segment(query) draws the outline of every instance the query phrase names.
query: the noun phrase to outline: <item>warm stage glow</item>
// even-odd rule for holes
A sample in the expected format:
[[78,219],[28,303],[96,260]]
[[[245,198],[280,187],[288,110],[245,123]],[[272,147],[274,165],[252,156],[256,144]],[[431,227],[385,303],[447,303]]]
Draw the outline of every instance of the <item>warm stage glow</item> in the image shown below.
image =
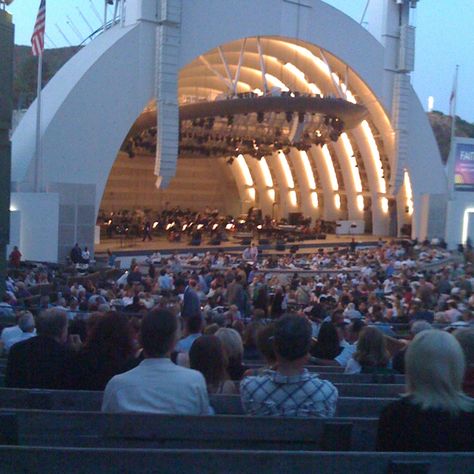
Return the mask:
[[273,189],[269,189],[268,192],[268,194],[271,200],[274,201],[275,201],[276,196],[275,194],[275,190]]
[[364,199],[362,195],[358,195],[357,198],[357,207],[359,211],[363,211],[364,209]]
[[308,181],[308,185],[311,191],[316,189],[316,185],[313,172],[310,163],[309,158],[306,151],[300,151],[299,154],[303,165],[304,171]]
[[258,162],[264,178],[265,185],[270,188],[274,187],[273,186],[273,181],[271,173],[266,160],[263,156],[259,162]]
[[334,199],[335,206],[338,211],[341,207],[341,199],[339,194],[335,194]]
[[247,189],[248,193],[249,196],[252,201],[255,201],[256,197],[256,193],[255,188],[251,187]]
[[289,199],[292,206],[296,207],[298,203],[297,202],[297,198],[296,191],[292,190],[290,190],[288,196],[289,194]]
[[410,178],[407,170],[405,170],[404,173],[404,183],[406,199],[406,206],[408,210],[408,214],[411,215],[413,214],[414,203],[413,202],[413,196]]
[[327,146],[327,145],[322,146],[322,151],[329,176],[330,181],[332,190],[335,191],[339,190],[339,187],[338,182],[331,155]]
[[386,197],[382,197],[381,200],[381,206],[382,210],[384,213],[388,213],[389,208],[388,203],[388,199]]
[[287,184],[288,188],[294,188],[295,186],[293,176],[287,160],[285,154],[281,151],[279,151],[278,154],[279,160],[283,170]]
[[244,181],[247,186],[253,186],[254,184],[249,168],[247,164],[243,155],[240,155],[235,159],[241,171]]
[[319,203],[318,202],[318,196],[316,192],[312,192],[311,195],[311,200],[313,208],[318,208]]
[[347,156],[349,161],[352,176],[355,190],[358,194],[362,192],[362,184],[358,168],[357,163],[351,143],[346,133],[342,133],[340,137]]
[[374,167],[377,173],[379,187],[378,192],[385,194],[386,192],[386,182],[383,176],[383,169],[381,160],[377,145],[374,138],[368,122],[365,120],[361,123],[361,127],[365,137],[370,150],[371,157],[374,164]]

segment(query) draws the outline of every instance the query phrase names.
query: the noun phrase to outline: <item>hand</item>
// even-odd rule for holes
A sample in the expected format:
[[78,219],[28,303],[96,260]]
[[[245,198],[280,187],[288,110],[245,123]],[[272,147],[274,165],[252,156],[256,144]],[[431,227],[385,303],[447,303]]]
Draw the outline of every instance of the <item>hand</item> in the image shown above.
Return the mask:
[[80,336],[77,334],[70,334],[68,338],[68,343],[72,350],[78,352],[82,345],[82,342]]

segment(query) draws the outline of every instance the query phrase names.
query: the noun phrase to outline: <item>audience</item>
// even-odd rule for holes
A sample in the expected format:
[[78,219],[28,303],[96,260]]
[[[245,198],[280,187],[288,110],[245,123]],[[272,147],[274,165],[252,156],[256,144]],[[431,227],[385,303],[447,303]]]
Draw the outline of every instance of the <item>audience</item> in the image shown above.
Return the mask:
[[243,379],[240,385],[240,390],[243,407],[247,414],[267,416],[312,416],[329,417],[334,416],[338,394],[337,390],[330,382],[322,380],[315,374],[311,374],[304,367],[308,360],[311,341],[311,326],[306,319],[298,316],[285,316],[275,322],[274,347],[277,364],[277,371],[269,371],[260,375],[247,377]]
[[390,360],[390,356],[387,349],[384,335],[381,331],[374,327],[366,327],[361,332],[357,344],[356,351],[345,367],[345,373],[351,374],[362,373],[389,373],[388,367]]
[[235,329],[229,328],[220,328],[215,334],[221,341],[227,361],[227,372],[232,380],[240,380],[247,368],[243,364],[243,352],[244,352],[242,339],[239,333]]
[[144,317],[141,326],[141,341],[143,348],[144,360],[136,367],[127,372],[114,376],[108,383],[105,389],[102,407],[103,412],[133,412],[179,414],[204,415],[211,413],[209,403],[205,378],[200,372],[175,365],[170,359],[171,353],[174,349],[177,341],[178,327],[177,318],[171,312],[164,310],[153,310]]
[[459,329],[454,334],[461,346],[465,356],[466,368],[463,383],[463,390],[469,397],[474,397],[474,329]]
[[199,338],[202,334],[203,322],[201,315],[193,315],[185,320],[185,337],[179,340],[176,345],[176,352],[184,353],[188,353],[195,340]]
[[333,323],[328,321],[322,324],[319,329],[317,340],[311,349],[311,356],[322,359],[334,360],[341,352],[343,348],[341,346],[337,330]]
[[67,388],[67,369],[70,365],[72,354],[66,344],[68,337],[68,322],[66,312],[52,308],[43,311],[37,319],[37,335],[13,345],[10,350],[7,362],[5,381],[6,387],[60,389]]
[[231,394],[238,393],[235,384],[230,380],[226,370],[227,363],[221,341],[217,336],[213,335],[199,337],[192,345],[189,354],[190,368],[198,371],[202,373],[206,381],[207,385],[208,393],[213,394]]
[[436,330],[428,330],[420,332],[408,347],[406,354],[406,368],[407,390],[406,396],[388,406],[382,411],[379,422],[377,441],[377,451],[472,451],[474,447],[474,399],[467,397],[462,391],[462,385],[465,369],[464,355],[461,347],[454,336],[444,331]]
[[70,387],[74,389],[87,390],[103,390],[108,382],[113,376],[129,370],[136,364],[133,358],[134,349],[130,323],[126,316],[113,312],[109,312],[99,318],[79,352],[73,360],[70,370],[71,378]]

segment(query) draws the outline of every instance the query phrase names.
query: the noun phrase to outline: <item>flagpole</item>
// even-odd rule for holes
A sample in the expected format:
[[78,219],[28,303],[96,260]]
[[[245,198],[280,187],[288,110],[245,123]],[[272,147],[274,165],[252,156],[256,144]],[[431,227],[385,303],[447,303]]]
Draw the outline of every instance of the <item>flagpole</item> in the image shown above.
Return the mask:
[[450,151],[452,152],[454,146],[454,142],[456,131],[456,118],[457,96],[457,89],[458,75],[459,65],[456,65],[455,75],[454,80],[452,95],[451,114],[451,121],[450,144]]
[[43,58],[43,53],[41,52],[38,56],[37,81],[37,97],[36,120],[36,128],[35,151],[34,185],[35,192],[42,192],[41,168],[41,161],[42,157],[41,148],[41,98],[42,80]]

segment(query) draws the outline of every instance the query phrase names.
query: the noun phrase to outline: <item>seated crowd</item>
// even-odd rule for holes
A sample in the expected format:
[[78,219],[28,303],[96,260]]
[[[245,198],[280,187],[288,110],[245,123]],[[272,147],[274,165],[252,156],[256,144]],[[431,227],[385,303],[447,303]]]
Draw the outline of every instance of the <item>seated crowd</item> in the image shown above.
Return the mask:
[[[3,349],[8,355],[4,384],[9,387],[90,390],[104,391],[102,410],[106,412],[137,412],[205,415],[213,414],[209,394],[239,394],[245,413],[257,416],[334,417],[338,404],[338,390],[323,374],[307,371],[310,364],[340,367],[348,374],[406,374],[406,394],[382,410],[376,448],[383,451],[470,451],[474,446],[474,379],[473,275],[470,264],[447,263],[438,270],[424,271],[420,263],[420,253],[435,253],[436,249],[422,248],[411,256],[413,264],[398,263],[415,250],[389,243],[371,250],[358,250],[354,258],[366,263],[358,275],[351,277],[342,273],[332,277],[319,276],[306,280],[295,274],[287,284],[275,284],[245,265],[219,270],[204,265],[198,272],[172,269],[170,261],[156,274],[144,273],[133,267],[122,284],[107,280],[96,286],[90,282],[58,287],[55,304],[45,300],[34,317],[27,311],[18,314],[18,325],[2,331]],[[28,291],[27,280],[42,274],[49,283],[54,277],[45,269],[11,277],[5,315],[14,308],[20,290]],[[409,332],[401,338],[393,325],[398,322],[408,323]],[[443,329],[434,327],[437,322],[443,323]]]

